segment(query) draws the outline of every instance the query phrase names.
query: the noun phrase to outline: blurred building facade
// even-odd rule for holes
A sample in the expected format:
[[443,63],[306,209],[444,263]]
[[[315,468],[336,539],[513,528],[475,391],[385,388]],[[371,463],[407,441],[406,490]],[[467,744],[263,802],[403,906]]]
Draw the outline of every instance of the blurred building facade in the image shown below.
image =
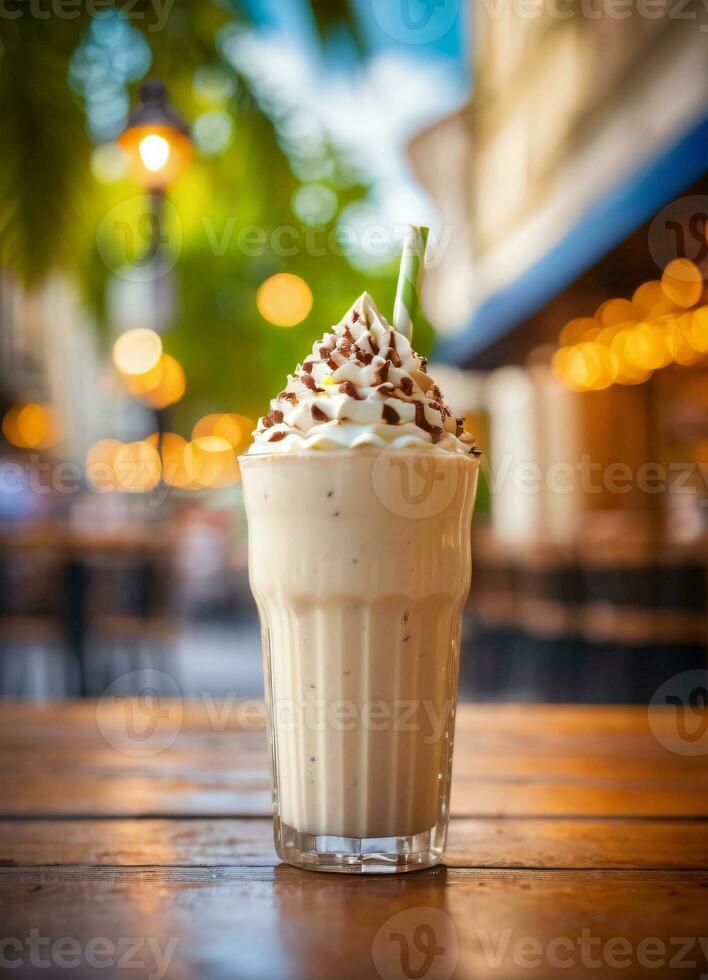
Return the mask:
[[[705,229],[708,213],[704,150],[708,136],[708,72],[697,4],[688,5],[685,18],[642,16],[636,7],[620,20],[605,8],[543,6],[526,18],[518,4],[474,4],[473,95],[465,108],[420,135],[410,146],[413,167],[440,207],[441,229],[426,299],[427,311],[441,334],[436,357],[470,373],[456,378],[456,406],[485,437],[490,514],[475,531],[476,577],[471,599],[473,640],[466,669],[471,689],[507,696],[598,700],[647,699],[667,675],[705,665],[708,624],[706,616],[708,393]],[[628,338],[644,345],[642,369],[620,361]],[[672,290],[672,269],[687,276]],[[604,364],[611,376],[592,379]]]

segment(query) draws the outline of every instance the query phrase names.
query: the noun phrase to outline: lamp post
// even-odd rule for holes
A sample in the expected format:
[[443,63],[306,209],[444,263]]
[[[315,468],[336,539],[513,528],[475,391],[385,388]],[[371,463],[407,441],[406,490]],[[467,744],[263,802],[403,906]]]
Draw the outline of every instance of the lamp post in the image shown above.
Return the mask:
[[[158,79],[149,79],[140,86],[138,104],[129,116],[124,130],[118,139],[118,144],[125,153],[130,171],[135,179],[148,193],[149,246],[141,264],[153,266],[154,274],[151,278],[153,297],[152,302],[153,326],[158,332],[163,329],[169,302],[166,296],[166,275],[161,268],[161,252],[164,241],[162,226],[167,189],[188,166],[192,153],[192,145],[187,124],[176,109],[169,102],[165,84]],[[164,409],[156,409],[158,436],[160,442],[165,426]]]

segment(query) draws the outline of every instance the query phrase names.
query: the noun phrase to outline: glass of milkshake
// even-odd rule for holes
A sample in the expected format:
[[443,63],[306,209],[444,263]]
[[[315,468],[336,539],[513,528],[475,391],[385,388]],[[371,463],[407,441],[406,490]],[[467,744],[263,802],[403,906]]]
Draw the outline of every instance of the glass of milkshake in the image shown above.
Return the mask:
[[258,424],[253,445],[241,461],[249,533],[249,576],[261,619],[273,793],[274,833],[277,853],[284,861],[306,869],[347,872],[399,872],[433,865],[441,861],[447,830],[462,610],[471,584],[470,530],[478,470],[478,451],[405,336],[386,323],[369,295],[365,293],[297,368]]

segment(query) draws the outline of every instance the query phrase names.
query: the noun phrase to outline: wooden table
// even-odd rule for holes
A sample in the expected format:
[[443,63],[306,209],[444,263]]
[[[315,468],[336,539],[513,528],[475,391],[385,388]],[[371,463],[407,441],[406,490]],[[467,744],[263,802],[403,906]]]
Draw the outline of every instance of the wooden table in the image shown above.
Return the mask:
[[9,703],[0,708],[1,823],[0,876],[2,957],[18,967],[10,975],[60,977],[244,978],[322,980],[373,978],[585,977],[695,977],[707,972],[708,798],[705,755],[686,755],[672,707],[648,720],[647,709],[549,706],[464,706],[459,713],[450,837],[445,867],[402,876],[350,877],[303,872],[279,864],[271,843],[269,783],[261,707],[256,704],[159,704],[160,714],[144,714],[124,702],[33,707]]

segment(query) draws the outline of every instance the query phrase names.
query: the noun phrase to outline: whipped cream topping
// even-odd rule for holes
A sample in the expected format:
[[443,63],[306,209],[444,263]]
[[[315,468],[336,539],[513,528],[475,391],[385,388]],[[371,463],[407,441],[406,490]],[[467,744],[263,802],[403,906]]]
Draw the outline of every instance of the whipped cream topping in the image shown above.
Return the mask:
[[360,447],[388,448],[433,447],[437,450],[477,455],[474,438],[463,430],[462,420],[454,418],[439,389],[427,372],[427,361],[412,350],[409,340],[391,327],[381,315],[370,295],[364,292],[341,322],[313,346],[312,352],[288,379],[286,388],[271,401],[269,413],[259,420],[249,454],[348,449]]

